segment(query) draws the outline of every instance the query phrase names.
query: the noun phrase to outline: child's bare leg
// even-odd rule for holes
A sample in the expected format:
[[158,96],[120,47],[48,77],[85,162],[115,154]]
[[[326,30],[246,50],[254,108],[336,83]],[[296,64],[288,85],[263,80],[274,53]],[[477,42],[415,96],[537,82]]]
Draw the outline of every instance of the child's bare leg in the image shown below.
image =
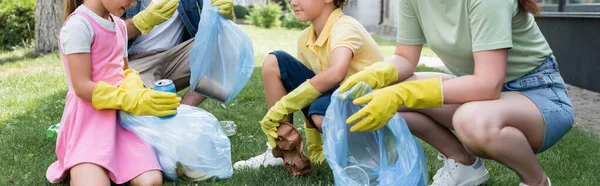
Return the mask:
[[[262,71],[263,80],[265,93],[266,95],[267,107],[270,108],[278,101],[288,93],[285,89],[281,80],[280,71],[277,59],[275,55],[269,54],[266,58],[263,64]],[[288,121],[292,121],[291,119],[292,115],[288,116]]]
[[107,186],[111,184],[110,177],[109,179],[108,171],[102,167],[97,165],[88,163],[83,163],[85,164],[80,164],[75,166],[70,169],[70,185],[75,186],[84,186],[82,185],[89,186]]
[[[314,123],[317,127],[319,131],[322,131],[322,121],[324,120],[324,116],[316,114],[314,114],[311,116],[311,120],[312,119]],[[307,125],[308,128],[314,128],[311,124]]]
[[162,185],[163,181],[162,176],[162,172],[157,170],[151,170],[153,171],[148,171],[141,174],[136,177],[129,182],[133,186],[155,186]]

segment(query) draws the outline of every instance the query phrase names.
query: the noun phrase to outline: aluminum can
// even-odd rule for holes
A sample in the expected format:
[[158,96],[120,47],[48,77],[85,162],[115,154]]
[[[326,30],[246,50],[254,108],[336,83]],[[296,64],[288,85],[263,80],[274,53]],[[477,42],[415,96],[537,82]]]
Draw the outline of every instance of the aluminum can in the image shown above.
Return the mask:
[[[168,79],[163,79],[155,81],[154,86],[154,90],[159,91],[165,92],[176,93],[176,88],[172,80]],[[159,118],[165,119],[168,119],[173,117],[177,114],[172,114],[174,115],[165,116]],[[173,109],[176,110],[176,109],[177,108]]]

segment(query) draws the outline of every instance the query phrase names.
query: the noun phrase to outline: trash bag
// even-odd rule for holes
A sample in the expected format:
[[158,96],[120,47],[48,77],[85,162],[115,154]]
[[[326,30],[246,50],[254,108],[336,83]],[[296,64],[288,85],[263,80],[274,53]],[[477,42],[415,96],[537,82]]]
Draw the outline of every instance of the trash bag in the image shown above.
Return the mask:
[[418,186],[427,185],[428,176],[425,156],[422,147],[411,133],[402,117],[397,114],[381,129],[371,132],[350,132],[351,125],[346,124],[346,119],[363,107],[352,104],[351,94],[358,94],[361,90],[365,94],[372,91],[367,84],[361,82],[348,91],[341,94],[335,90],[323,122],[324,152],[327,161],[333,172],[335,185],[377,185],[386,186],[390,185],[407,186]]
[[254,64],[254,53],[252,43],[250,37],[245,33],[233,22],[218,14],[218,7],[214,7],[210,4],[211,0],[204,0],[197,34],[195,36],[195,40],[190,52],[190,69],[191,71],[190,84],[192,90],[208,97],[222,102],[227,103],[234,99],[247,83],[252,75]]
[[231,177],[233,173],[231,157],[230,140],[223,132],[219,121],[209,112],[193,106],[182,105],[177,109],[178,113],[175,117],[167,119],[163,119],[153,116],[137,116],[127,112],[119,111],[119,118],[122,126],[128,130],[134,133],[147,142],[152,145],[157,156],[166,178],[170,180],[190,180],[189,176],[178,174],[178,165],[180,166],[179,170],[185,169],[188,172],[194,172],[195,176],[200,176],[206,179],[214,177],[222,179]]

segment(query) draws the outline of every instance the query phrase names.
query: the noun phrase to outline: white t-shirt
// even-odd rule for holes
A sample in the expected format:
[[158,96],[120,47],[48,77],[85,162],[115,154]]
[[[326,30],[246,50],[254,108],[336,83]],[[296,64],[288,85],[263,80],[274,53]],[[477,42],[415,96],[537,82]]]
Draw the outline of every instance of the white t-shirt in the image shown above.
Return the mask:
[[[94,35],[93,28],[88,20],[84,16],[76,14],[70,17],[65,23],[60,32],[60,42],[61,50],[65,55],[77,53],[90,53],[91,47],[93,41]],[[112,31],[116,31],[116,25],[113,21],[105,19],[101,17],[91,10],[85,6],[81,5],[74,11],[80,11],[85,13],[95,20],[98,24],[107,29]],[[125,28],[125,36],[124,57],[127,57],[127,28]],[[123,22],[120,19],[116,21]]]
[[[166,21],[156,26],[146,35],[140,34],[134,42],[130,51],[128,51],[132,54],[138,54],[147,52],[160,51],[164,51],[169,49],[175,46],[180,43],[183,35],[184,25],[180,18],[178,11],[175,11],[174,15]],[[142,3],[149,3],[151,0],[142,0]]]

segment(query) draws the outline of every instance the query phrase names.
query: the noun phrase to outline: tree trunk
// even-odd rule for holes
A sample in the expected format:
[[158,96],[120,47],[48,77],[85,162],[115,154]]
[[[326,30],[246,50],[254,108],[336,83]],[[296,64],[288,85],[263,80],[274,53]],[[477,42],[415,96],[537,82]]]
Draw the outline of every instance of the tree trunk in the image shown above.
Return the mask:
[[35,36],[36,44],[35,53],[47,53],[55,51],[58,47],[58,38],[63,21],[64,4],[63,0],[36,0],[35,25]]

